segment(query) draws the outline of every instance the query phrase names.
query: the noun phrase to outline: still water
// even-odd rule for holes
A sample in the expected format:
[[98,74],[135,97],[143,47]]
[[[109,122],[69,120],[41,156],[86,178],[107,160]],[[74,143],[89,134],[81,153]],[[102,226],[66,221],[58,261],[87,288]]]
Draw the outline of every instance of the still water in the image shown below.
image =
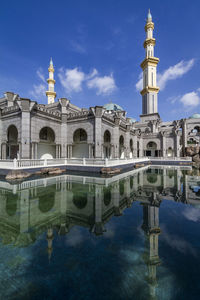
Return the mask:
[[32,179],[13,185],[0,180],[0,299],[115,299],[167,299],[200,299],[200,177],[188,168],[146,168],[141,170],[135,170],[109,178],[97,178],[88,176],[72,175],[64,175],[55,177]]

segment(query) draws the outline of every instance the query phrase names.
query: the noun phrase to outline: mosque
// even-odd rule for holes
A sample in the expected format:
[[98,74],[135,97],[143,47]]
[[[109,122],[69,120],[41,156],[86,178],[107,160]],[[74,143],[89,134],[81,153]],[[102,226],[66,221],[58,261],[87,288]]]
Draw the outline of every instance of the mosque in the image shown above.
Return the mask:
[[29,99],[20,97],[19,95],[12,92],[6,92],[3,98],[0,98],[0,159],[12,159],[16,158],[27,159],[70,158],[110,158],[115,159],[119,158],[156,157],[181,157],[186,156],[185,150],[188,145],[196,145],[200,143],[200,114],[194,114],[190,118],[165,122],[161,120],[158,110],[158,96],[159,88],[156,82],[157,65],[160,59],[154,56],[155,39],[153,36],[154,24],[149,10],[145,26],[146,38],[144,42],[145,58],[141,64],[143,72],[143,88],[141,92],[142,100],[142,113],[140,116],[140,121],[127,117],[127,113],[119,105],[112,103],[106,104],[103,106],[94,106],[87,109],[78,107],[70,102],[67,98],[56,99],[53,61],[51,59],[49,67],[48,90],[46,94],[48,101],[46,105],[38,103]]

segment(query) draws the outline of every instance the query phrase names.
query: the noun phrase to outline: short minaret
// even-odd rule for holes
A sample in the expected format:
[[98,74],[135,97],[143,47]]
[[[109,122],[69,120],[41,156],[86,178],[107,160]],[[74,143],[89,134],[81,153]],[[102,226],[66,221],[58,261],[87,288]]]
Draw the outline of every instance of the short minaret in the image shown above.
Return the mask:
[[[143,71],[143,88],[141,92],[142,98],[142,114],[141,118],[145,121],[146,120],[161,118],[160,117],[158,113],[157,96],[159,89],[156,82],[157,65],[159,61],[159,58],[154,57],[154,53],[155,39],[153,36],[154,23],[152,21],[152,17],[149,9],[145,27],[146,35],[146,40],[144,41],[144,45],[146,56],[144,60],[141,64],[141,67]],[[147,117],[148,114],[148,119]]]
[[49,74],[49,78],[47,79],[48,85],[48,91],[46,91],[46,95],[48,99],[48,104],[50,104],[55,102],[56,92],[54,90],[55,83],[54,76],[54,70],[52,58],[51,57],[49,68],[48,67]]

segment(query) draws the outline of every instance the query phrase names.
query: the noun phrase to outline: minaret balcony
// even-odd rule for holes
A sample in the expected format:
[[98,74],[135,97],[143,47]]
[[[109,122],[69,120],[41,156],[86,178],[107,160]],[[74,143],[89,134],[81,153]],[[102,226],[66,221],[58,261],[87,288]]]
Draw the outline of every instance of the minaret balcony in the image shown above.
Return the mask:
[[156,67],[159,61],[159,58],[153,57],[147,57],[149,58],[145,58],[143,62],[140,64],[142,65],[140,65],[143,70],[148,66],[151,66]]
[[143,45],[145,49],[147,46],[147,45],[151,45],[155,46],[156,42],[155,38],[150,38],[145,40]]
[[52,96],[56,97],[56,92],[52,91],[46,91],[46,96]]
[[55,84],[55,80],[50,78],[48,78],[47,81],[48,83],[52,83]]
[[159,87],[147,86],[140,92],[142,96],[150,92],[154,93],[158,93],[159,91]]
[[54,72],[54,70],[53,66],[50,66],[48,69],[49,72]]
[[145,30],[147,33],[147,31],[150,27],[153,31],[154,29],[154,23],[152,22],[148,22],[145,26]]

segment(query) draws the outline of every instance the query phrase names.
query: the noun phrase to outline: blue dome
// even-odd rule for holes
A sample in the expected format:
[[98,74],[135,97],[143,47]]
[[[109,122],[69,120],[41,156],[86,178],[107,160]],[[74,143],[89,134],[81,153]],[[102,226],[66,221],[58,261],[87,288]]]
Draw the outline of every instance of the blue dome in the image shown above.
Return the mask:
[[200,114],[197,113],[193,114],[193,115],[188,118],[190,119],[200,119]]
[[107,104],[106,104],[103,106],[106,110],[111,111],[124,111],[122,107],[117,104],[113,103],[109,103]]

